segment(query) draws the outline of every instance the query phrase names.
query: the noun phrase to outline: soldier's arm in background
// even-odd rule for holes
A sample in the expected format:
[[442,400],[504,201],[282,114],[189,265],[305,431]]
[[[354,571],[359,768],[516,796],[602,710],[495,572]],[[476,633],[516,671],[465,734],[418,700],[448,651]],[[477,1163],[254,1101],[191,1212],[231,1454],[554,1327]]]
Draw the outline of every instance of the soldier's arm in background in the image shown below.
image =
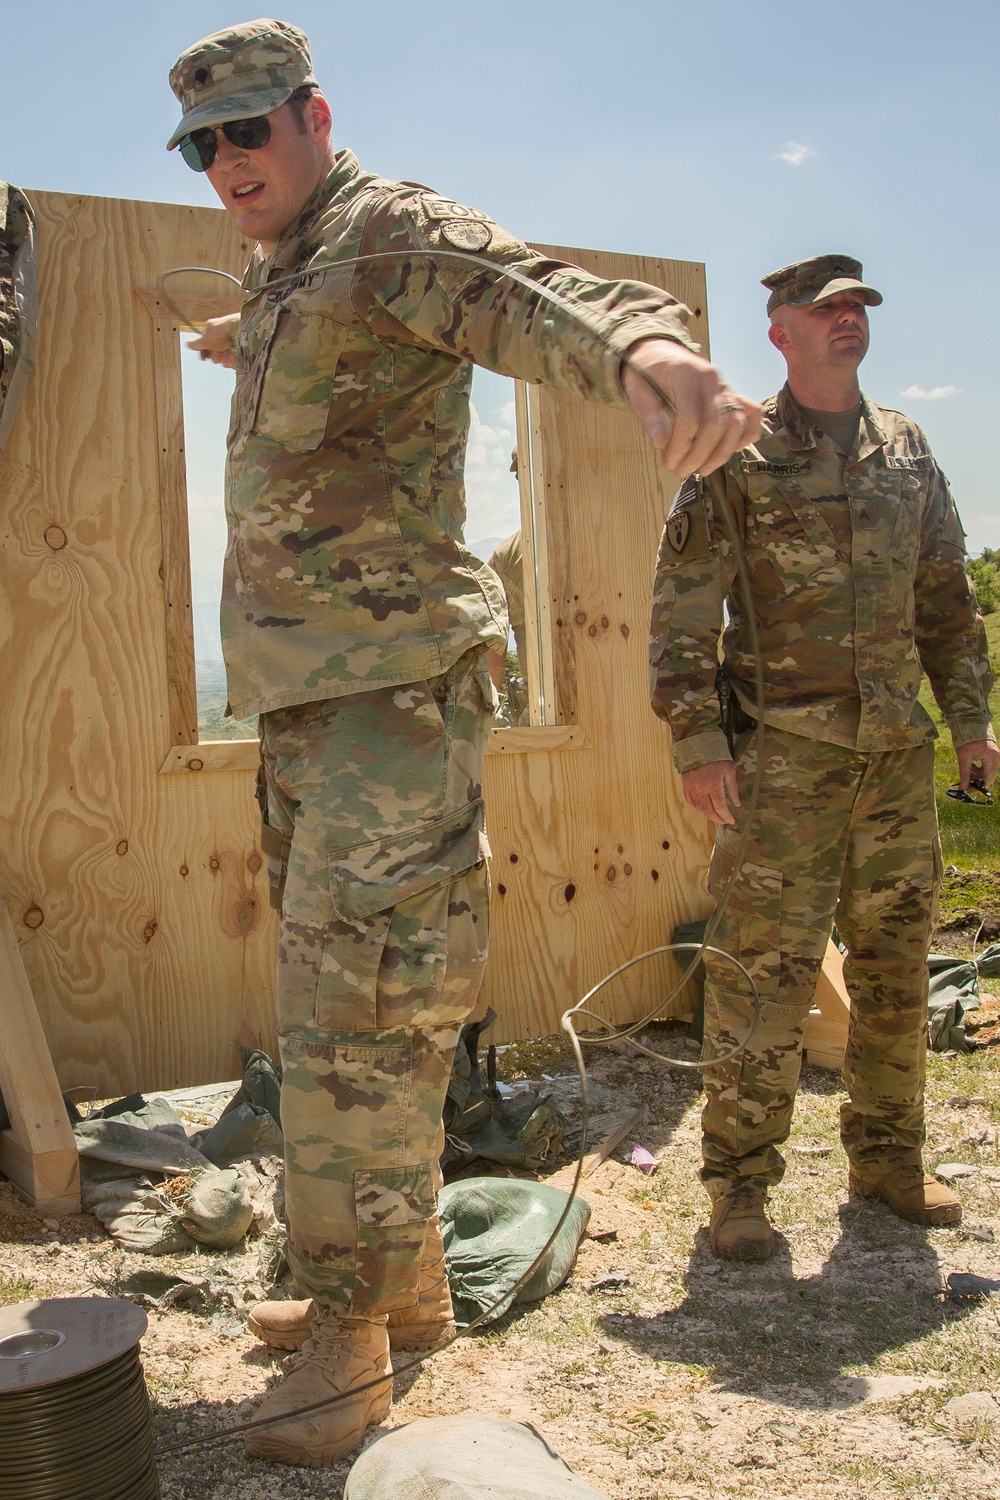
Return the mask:
[[654,582],[650,637],[650,684],[653,710],[672,727],[674,763],[681,777],[686,802],[715,823],[733,823],[731,807],[740,805],[728,741],[722,729],[716,682],[725,599],[734,581],[737,564],[717,510],[725,504],[741,537],[744,529],[745,500],[730,465],[707,478],[693,477],[684,482],[670,511],[661,540]]
[[915,605],[915,638],[921,664],[950,731],[958,759],[961,785],[967,789],[971,774],[981,775],[987,785],[993,781],[997,768],[998,753],[987,702],[993,679],[984,624],[967,570],[964,532],[946,478],[936,464],[931,471],[921,528],[921,542],[914,585]]
[[[577,267],[549,259],[529,249],[482,214],[423,191],[405,189],[380,201],[368,217],[360,253],[419,251],[410,262],[397,257],[361,267],[352,290],[355,308],[375,336],[389,340],[409,336],[496,372],[603,403],[635,410],[668,468],[678,472],[712,468],[758,434],[759,407],[730,391],[714,367],[700,357],[686,327],[689,310],[663,290],[634,281],[605,281]],[[671,418],[642,377],[629,371],[623,384],[623,356],[629,356],[663,390],[675,414]],[[544,286],[555,301],[493,271],[497,267],[518,270]],[[459,258],[474,255],[482,265]]]

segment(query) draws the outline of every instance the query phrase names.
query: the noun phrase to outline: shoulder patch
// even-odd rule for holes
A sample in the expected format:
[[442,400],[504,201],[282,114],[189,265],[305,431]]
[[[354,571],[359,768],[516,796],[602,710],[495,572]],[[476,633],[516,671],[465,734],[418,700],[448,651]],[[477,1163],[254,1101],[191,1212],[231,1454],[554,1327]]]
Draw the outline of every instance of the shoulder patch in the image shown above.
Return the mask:
[[777,462],[765,460],[740,459],[740,467],[742,472],[748,474],[764,473],[782,477],[793,476],[811,472],[811,461],[803,459],[784,462]]
[[421,197],[421,204],[424,211],[430,219],[443,221],[460,220],[477,222],[491,225],[494,221],[483,211],[463,205],[431,193],[424,193]]
[[441,236],[449,244],[455,248],[468,251],[481,251],[487,247],[492,237],[492,230],[488,223],[464,219],[448,219],[441,224]]
[[679,555],[684,552],[691,534],[691,519],[689,510],[683,509],[672,512],[665,523],[665,537],[672,550]]

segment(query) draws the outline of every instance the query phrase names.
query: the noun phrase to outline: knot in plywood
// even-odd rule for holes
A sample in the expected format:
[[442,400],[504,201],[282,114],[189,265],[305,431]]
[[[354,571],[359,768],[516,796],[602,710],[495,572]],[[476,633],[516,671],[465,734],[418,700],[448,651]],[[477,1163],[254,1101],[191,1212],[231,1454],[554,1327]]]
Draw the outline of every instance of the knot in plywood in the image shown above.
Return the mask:
[[[251,885],[247,885],[247,871],[255,875],[262,867],[262,861],[256,848],[248,855],[234,849],[216,850],[209,860],[209,867],[218,878],[214,902],[216,919],[223,934],[232,939],[246,939],[260,927],[263,914],[263,904]],[[255,855],[257,856],[257,870],[250,869]]]
[[33,903],[26,910],[23,915],[23,919],[24,925],[33,930],[37,929],[44,923],[44,914],[42,910],[38,905]]

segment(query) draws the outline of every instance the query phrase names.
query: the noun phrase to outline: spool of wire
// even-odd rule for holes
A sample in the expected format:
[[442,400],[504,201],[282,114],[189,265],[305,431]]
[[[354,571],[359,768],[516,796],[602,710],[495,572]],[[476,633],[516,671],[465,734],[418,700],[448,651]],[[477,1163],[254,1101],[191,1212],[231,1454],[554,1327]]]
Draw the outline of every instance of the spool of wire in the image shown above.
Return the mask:
[[156,1500],[160,1492],[154,1463],[150,1409],[139,1356],[139,1341],[147,1326],[146,1314],[128,1301],[100,1298],[69,1298],[23,1302],[0,1310],[0,1500]]

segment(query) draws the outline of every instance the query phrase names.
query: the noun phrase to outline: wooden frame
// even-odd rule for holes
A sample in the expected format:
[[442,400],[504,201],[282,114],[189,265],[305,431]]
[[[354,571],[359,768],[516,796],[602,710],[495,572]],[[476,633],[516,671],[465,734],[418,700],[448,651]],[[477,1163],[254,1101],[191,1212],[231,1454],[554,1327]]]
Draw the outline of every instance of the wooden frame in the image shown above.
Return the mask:
[[[0,646],[6,671],[0,749],[9,794],[0,806],[0,883],[7,893],[15,941],[61,1086],[90,1085],[101,1095],[212,1083],[239,1072],[234,1042],[272,1050],[276,916],[269,908],[253,791],[254,741],[197,741],[189,569],[177,318],[152,289],[169,266],[214,265],[238,275],[248,249],[222,211],[38,192],[40,321],[37,362],[0,464],[6,521],[0,543]],[[500,1041],[555,1032],[562,1012],[616,964],[668,939],[675,923],[706,915],[712,904],[703,885],[712,834],[684,803],[669,760],[669,731],[649,710],[645,657],[653,554],[675,484],[659,467],[631,415],[533,389],[522,396],[531,488],[521,493],[541,545],[530,576],[552,659],[538,673],[539,725],[495,730],[485,772],[494,893],[491,957],[482,996],[501,1017],[490,1035]],[[695,337],[706,339],[703,268],[694,264],[571,250],[559,253],[605,275],[636,277],[668,286],[695,310]],[[638,969],[601,1003],[610,1020],[633,1019],[662,1000],[678,969],[666,959]]]

